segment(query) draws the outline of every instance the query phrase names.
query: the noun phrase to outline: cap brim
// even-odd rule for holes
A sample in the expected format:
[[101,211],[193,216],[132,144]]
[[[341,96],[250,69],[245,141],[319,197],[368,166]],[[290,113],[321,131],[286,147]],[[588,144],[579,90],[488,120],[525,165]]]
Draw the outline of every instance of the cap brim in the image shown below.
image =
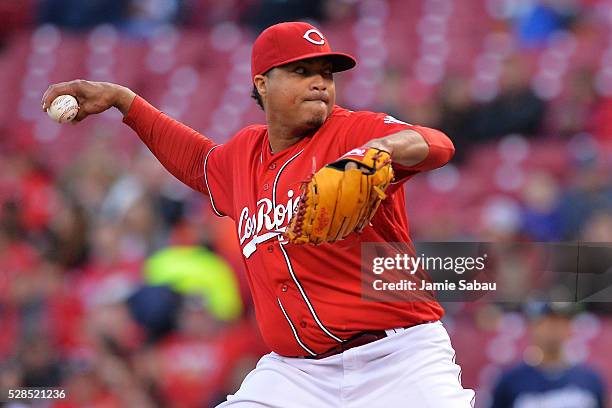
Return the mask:
[[286,60],[280,63],[274,65],[268,68],[265,72],[266,72],[273,68],[278,67],[294,62],[302,60],[317,58],[324,58],[330,60],[332,64],[332,72],[339,72],[349,70],[356,66],[357,62],[355,58],[349,54],[336,52],[329,52],[327,53],[314,53],[302,55],[298,57]]

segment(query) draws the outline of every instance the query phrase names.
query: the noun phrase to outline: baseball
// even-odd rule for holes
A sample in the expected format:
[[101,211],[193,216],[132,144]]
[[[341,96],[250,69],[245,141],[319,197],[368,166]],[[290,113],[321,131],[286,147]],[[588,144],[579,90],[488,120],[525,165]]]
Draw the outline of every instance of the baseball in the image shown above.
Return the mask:
[[73,96],[69,95],[61,95],[55,98],[47,110],[48,115],[55,121],[59,123],[66,123],[72,121],[76,116],[78,112],[79,108],[77,100]]

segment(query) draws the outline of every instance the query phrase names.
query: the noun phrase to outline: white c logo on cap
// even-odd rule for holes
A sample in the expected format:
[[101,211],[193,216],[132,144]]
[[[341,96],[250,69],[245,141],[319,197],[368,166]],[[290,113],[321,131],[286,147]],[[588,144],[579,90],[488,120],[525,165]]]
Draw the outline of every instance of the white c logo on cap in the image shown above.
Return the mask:
[[[325,40],[321,32],[316,29],[310,29],[304,34],[303,38],[312,43],[316,45],[323,45],[325,44]],[[317,40],[311,37],[313,33],[319,36],[320,40]]]

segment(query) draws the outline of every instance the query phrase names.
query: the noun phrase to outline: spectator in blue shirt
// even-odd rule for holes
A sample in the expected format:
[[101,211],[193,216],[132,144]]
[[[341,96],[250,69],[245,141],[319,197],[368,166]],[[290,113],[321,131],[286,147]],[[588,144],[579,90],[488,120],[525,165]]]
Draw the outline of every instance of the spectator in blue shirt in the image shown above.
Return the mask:
[[493,393],[492,408],[606,408],[606,393],[602,378],[592,369],[582,364],[572,364],[564,357],[563,346],[571,334],[571,310],[566,304],[556,303],[545,303],[543,304],[531,304],[527,312],[531,320],[530,324],[531,344],[526,353],[525,361],[503,373],[498,381]]

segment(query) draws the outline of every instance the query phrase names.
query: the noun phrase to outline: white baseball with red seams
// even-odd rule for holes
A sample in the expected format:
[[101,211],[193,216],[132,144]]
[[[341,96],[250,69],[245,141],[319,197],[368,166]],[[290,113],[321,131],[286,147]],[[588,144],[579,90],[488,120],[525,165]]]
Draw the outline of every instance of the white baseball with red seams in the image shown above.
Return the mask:
[[75,118],[78,113],[79,107],[77,99],[71,95],[61,95],[55,98],[47,110],[48,115],[55,121],[59,123],[66,123],[71,121]]

